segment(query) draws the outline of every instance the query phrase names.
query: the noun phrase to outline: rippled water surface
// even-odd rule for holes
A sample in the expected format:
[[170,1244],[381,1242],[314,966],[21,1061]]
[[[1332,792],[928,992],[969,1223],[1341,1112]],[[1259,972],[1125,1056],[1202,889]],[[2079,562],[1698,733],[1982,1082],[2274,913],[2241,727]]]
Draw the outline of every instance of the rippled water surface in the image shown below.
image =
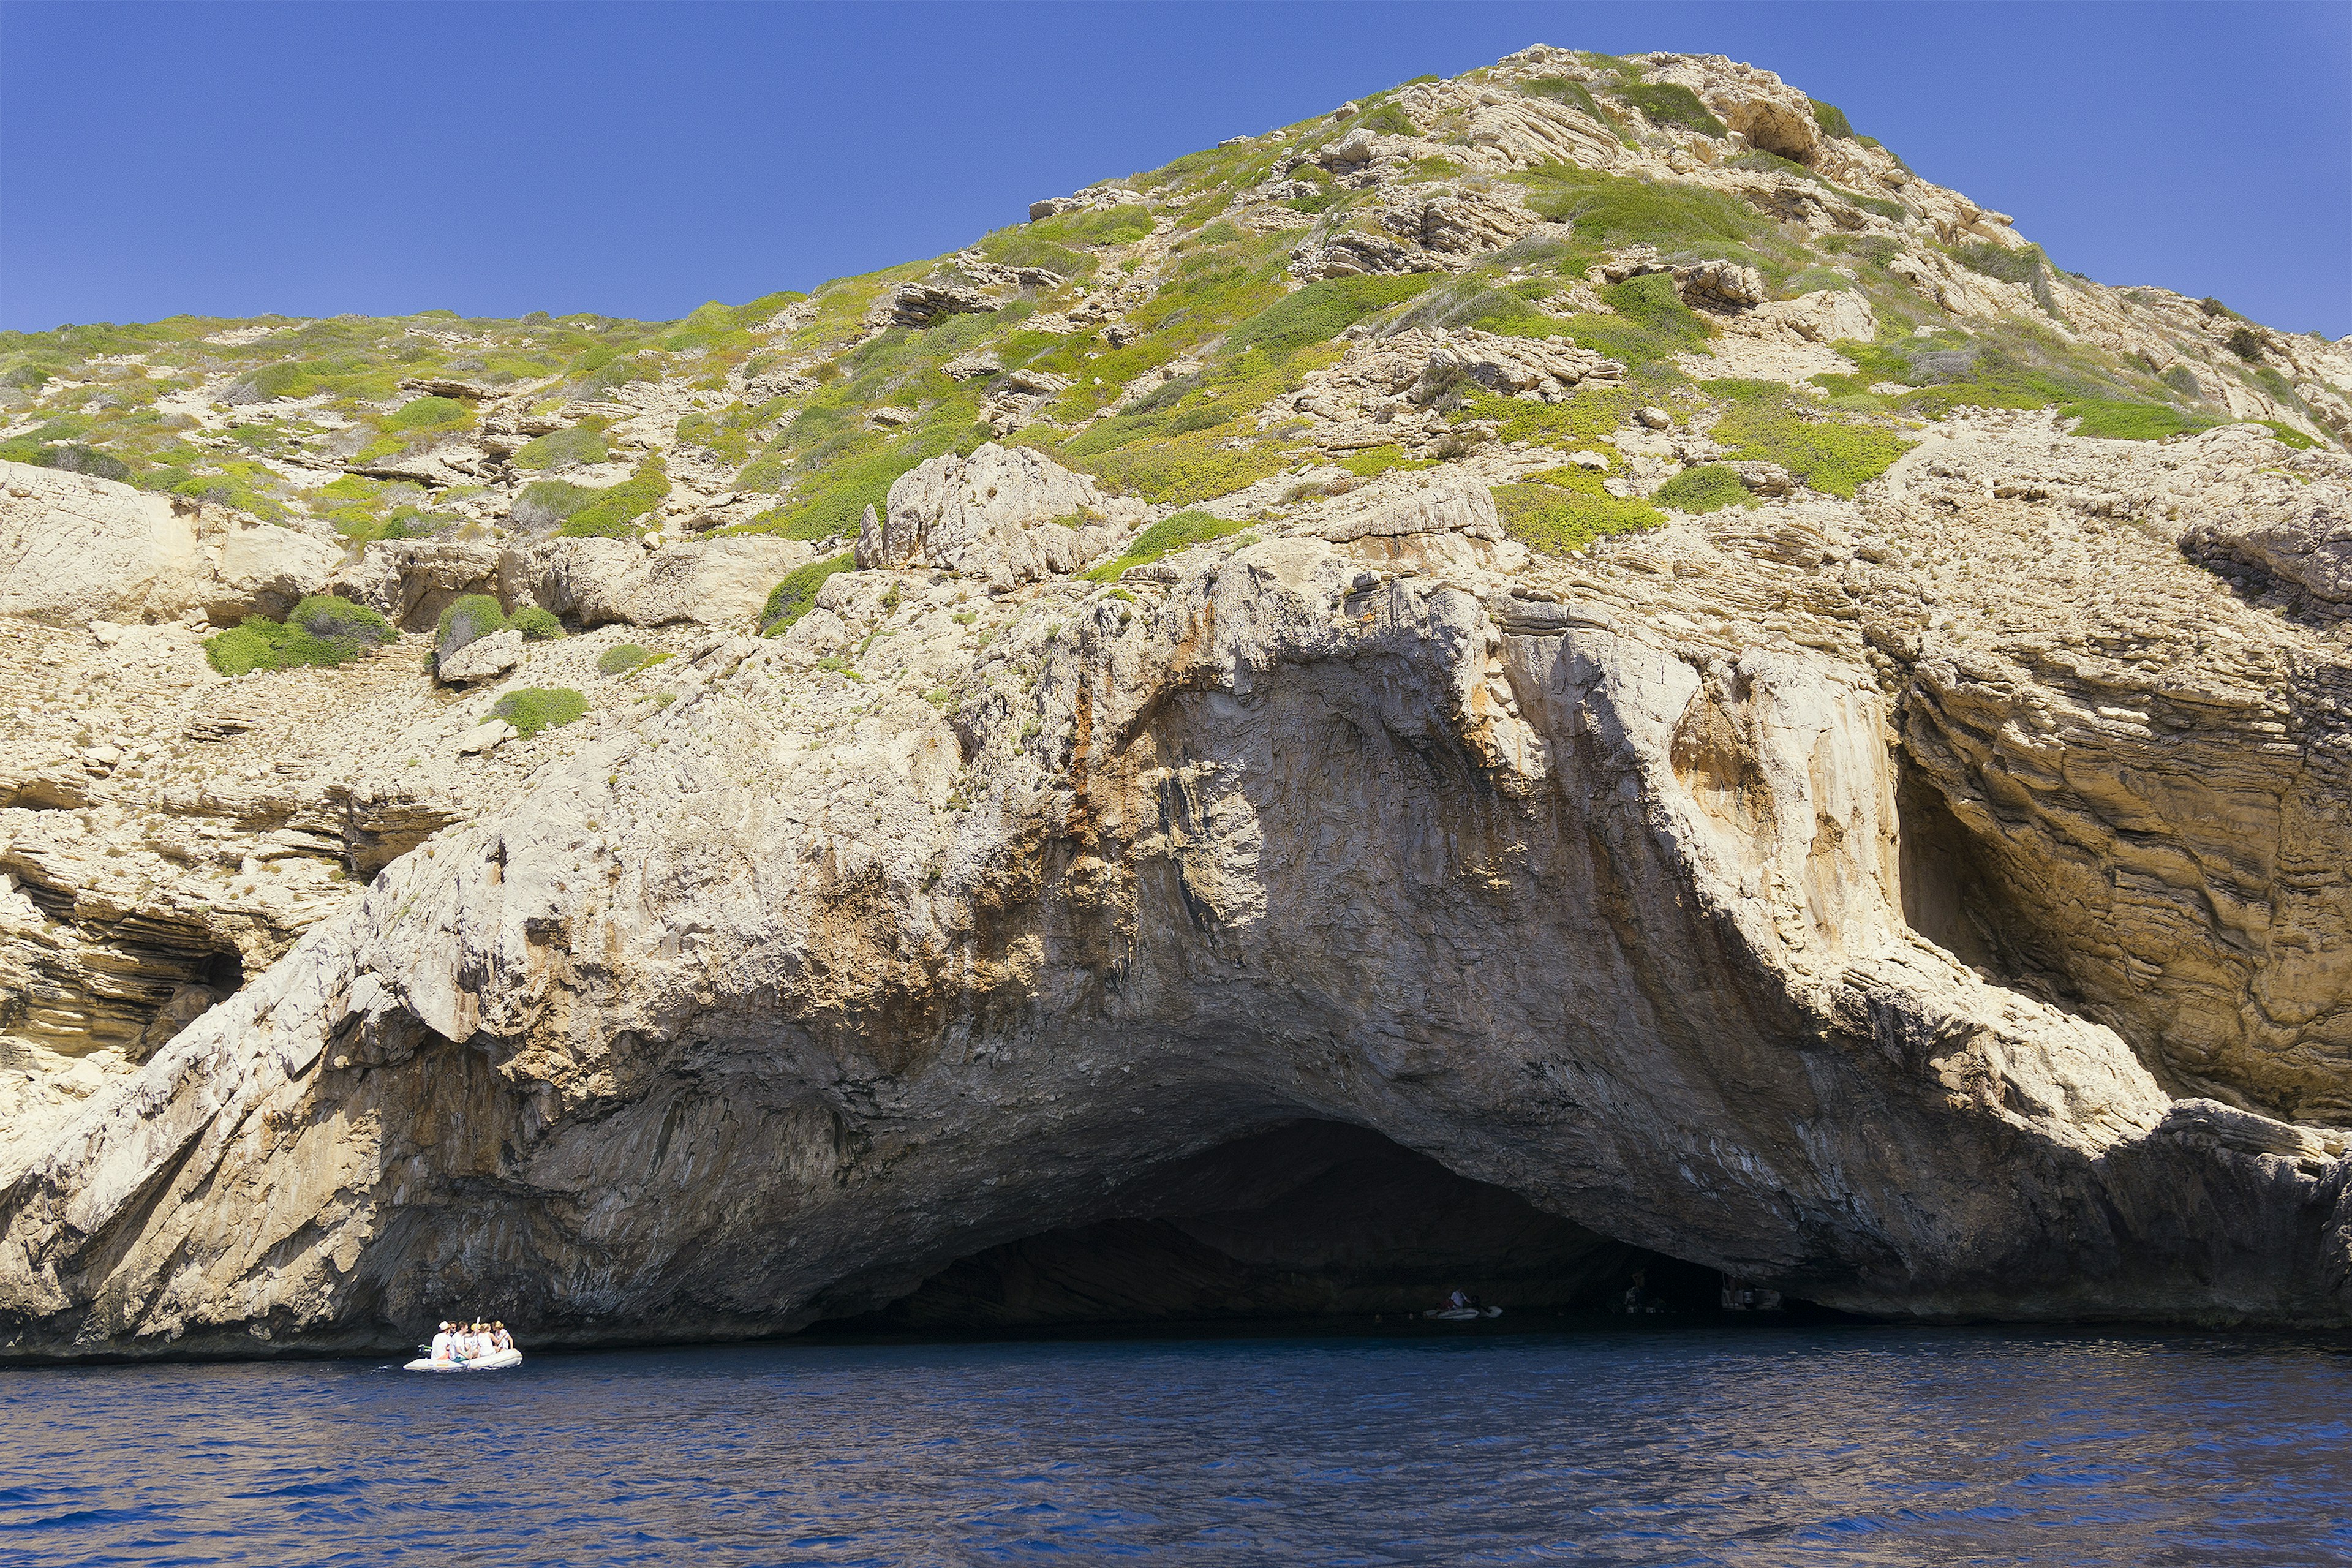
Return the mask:
[[2299,1563],[2352,1561],[2352,1359],[2339,1344],[2213,1337],[1745,1326],[1741,1328],[1364,1338],[1265,1337],[894,1345],[822,1344],[536,1357],[513,1373],[425,1376],[360,1362],[37,1370],[0,1372],[0,1563],[881,1563],[1134,1558],[1170,1563],[1764,1563],[1822,1558],[1858,1563]]

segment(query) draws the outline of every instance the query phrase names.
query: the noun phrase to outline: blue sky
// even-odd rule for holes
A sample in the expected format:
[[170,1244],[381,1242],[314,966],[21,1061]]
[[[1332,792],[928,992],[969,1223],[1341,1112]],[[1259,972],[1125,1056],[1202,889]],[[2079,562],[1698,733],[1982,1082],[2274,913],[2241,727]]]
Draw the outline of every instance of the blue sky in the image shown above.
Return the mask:
[[1621,53],[1659,47],[1753,60],[1839,106],[1926,175],[2011,215],[2062,265],[2111,283],[2158,283],[2221,300],[2282,329],[2352,334],[2352,5],[2331,4],[1586,4],[795,5],[404,3],[125,5],[0,2],[0,326],[26,330],[176,314],[596,311],[656,320],[943,251],[1024,216],[1028,200],[1157,164],[1222,138],[1307,118],[1349,98],[1422,73],[1455,74],[1536,41]]

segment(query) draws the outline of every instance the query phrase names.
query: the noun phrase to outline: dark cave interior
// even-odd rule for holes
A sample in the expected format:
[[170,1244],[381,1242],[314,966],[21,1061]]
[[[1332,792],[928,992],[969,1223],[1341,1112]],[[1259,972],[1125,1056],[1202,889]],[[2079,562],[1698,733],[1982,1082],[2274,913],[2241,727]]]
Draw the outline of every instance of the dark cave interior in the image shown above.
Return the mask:
[[1406,1319],[1441,1306],[1454,1289],[1503,1310],[1506,1321],[1622,1310],[1630,1288],[1657,1310],[1677,1316],[1718,1311],[1724,1278],[1715,1271],[1630,1246],[1538,1209],[1503,1187],[1468,1179],[1367,1129],[1322,1121],[1299,1121],[1241,1138],[1159,1171],[1118,1194],[1114,1216],[1045,1231],[961,1257],[881,1310],[823,1322],[815,1331],[958,1333],[1189,1321]]

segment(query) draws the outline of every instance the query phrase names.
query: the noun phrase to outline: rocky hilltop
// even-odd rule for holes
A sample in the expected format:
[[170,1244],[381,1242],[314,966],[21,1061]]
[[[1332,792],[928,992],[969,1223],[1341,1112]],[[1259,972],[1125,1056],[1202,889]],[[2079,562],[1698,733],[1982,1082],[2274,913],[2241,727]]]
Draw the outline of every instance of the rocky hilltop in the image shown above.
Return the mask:
[[1062,198],[952,255],[659,324],[593,318],[194,321],[0,337],[0,1353],[17,1358],[376,1349],[478,1302],[545,1342],[763,1334],[842,1319],[940,1325],[1203,1312],[1386,1310],[1461,1280],[1515,1302],[1591,1306],[1632,1276],[1712,1295],[1717,1272],[1866,1313],[2341,1325],[2352,1320],[2352,344],[2273,331],[2212,300],[2085,279],[1771,73],[1717,58],[1529,49],[1454,80],[1426,79]]

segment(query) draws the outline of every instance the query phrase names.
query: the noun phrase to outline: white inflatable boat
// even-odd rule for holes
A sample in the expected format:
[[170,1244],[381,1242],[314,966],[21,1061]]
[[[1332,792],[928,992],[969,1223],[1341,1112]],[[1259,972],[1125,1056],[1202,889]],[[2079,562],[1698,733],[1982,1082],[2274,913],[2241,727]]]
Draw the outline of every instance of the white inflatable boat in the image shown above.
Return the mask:
[[477,1358],[461,1361],[436,1362],[427,1354],[405,1363],[404,1370],[438,1373],[497,1370],[519,1365],[523,1358],[520,1351],[509,1349]]
[[1445,1321],[1468,1321],[1499,1317],[1502,1313],[1502,1308],[1491,1306],[1483,1309],[1469,1307],[1429,1310],[1423,1314],[1424,1318]]

